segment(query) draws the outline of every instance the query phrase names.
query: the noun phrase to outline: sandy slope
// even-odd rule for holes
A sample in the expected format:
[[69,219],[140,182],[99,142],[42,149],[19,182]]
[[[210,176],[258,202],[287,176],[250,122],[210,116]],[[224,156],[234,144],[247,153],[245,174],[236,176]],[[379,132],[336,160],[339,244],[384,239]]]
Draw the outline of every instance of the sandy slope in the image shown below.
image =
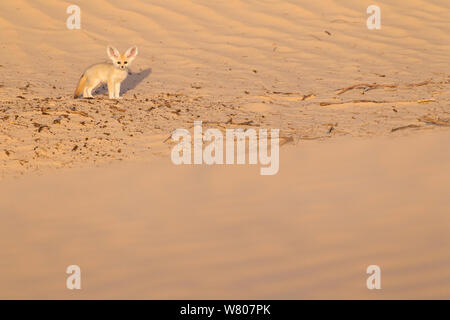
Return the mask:
[[[194,119],[219,123],[224,128],[231,117],[238,123],[252,120],[255,125],[281,128],[287,136],[296,138],[321,139],[335,135],[358,136],[390,135],[392,129],[406,127],[393,134],[400,135],[430,127],[430,122],[417,121],[424,116],[448,125],[449,114],[450,12],[447,1],[379,1],[382,11],[382,31],[369,31],[366,27],[366,5],[358,1],[179,1],[77,1],[82,11],[82,30],[68,30],[65,25],[67,1],[22,1],[0,3],[0,141],[2,145],[0,156],[2,175],[19,174],[27,171],[99,163],[119,158],[139,157],[139,151],[151,149],[158,153],[169,148],[162,143],[174,128],[191,126]],[[80,75],[87,66],[106,59],[105,46],[108,42],[124,50],[133,43],[139,46],[140,54],[123,89],[126,100],[117,106],[124,111],[126,121],[144,119],[134,136],[120,134],[134,129],[122,123],[117,126],[117,112],[111,112],[109,100],[98,100],[88,103],[71,100],[71,94]],[[84,119],[69,112],[70,108],[89,113],[93,119],[80,126]],[[108,139],[98,127],[111,122],[116,124]],[[167,104],[160,99],[167,94],[181,94],[181,101],[170,98]],[[84,147],[86,137],[102,140]],[[71,115],[55,126],[53,122],[62,115]],[[338,89],[362,84],[344,93]],[[125,144],[133,146],[120,155],[117,150],[124,150]],[[51,129],[35,133],[43,125]],[[139,111],[152,109],[157,115]],[[42,107],[50,111],[42,117]],[[99,95],[105,97],[105,89],[100,89]],[[77,145],[78,153],[71,151]]]
[[[42,176],[33,176],[4,183],[0,186],[2,222],[0,226],[0,298],[124,298],[183,299],[264,298],[268,299],[331,298],[450,298],[450,264],[448,252],[450,245],[449,187],[450,149],[441,147],[450,144],[450,132],[434,132],[412,137],[361,140],[337,139],[319,144],[311,140],[298,148],[290,146],[282,150],[279,175],[259,176],[259,166],[175,166],[165,159],[138,165],[118,164],[100,169],[86,168]],[[75,292],[65,289],[66,267],[73,264],[80,265],[82,272],[82,291]],[[366,288],[366,267],[373,264],[380,265],[382,272],[382,290],[374,292]]]

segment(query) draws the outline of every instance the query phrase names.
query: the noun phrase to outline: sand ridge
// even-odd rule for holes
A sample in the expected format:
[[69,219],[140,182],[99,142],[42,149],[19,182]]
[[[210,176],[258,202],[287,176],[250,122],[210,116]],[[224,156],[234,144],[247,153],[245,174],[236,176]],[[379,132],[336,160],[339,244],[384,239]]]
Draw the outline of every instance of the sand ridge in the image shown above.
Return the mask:
[[[445,1],[380,1],[382,12],[382,30],[367,30],[365,7],[358,1],[321,1],[320,5],[305,1],[138,1],[78,1],[81,11],[81,30],[67,30],[65,23],[67,16],[65,2],[20,0],[0,4],[0,73],[0,137],[2,145],[0,156],[2,176],[22,174],[29,171],[102,163],[120,159],[146,157],[142,150],[152,150],[151,154],[166,154],[169,147],[163,143],[174,129],[192,126],[193,120],[202,120],[223,129],[234,123],[250,123],[254,126],[279,128],[288,140],[314,139],[321,140],[334,136],[362,137],[407,134],[411,131],[446,128],[449,120],[450,86],[449,65],[449,9]],[[71,96],[82,71],[93,63],[107,60],[104,47],[110,43],[122,50],[136,43],[140,52],[122,89],[124,100],[120,102],[107,101],[105,87],[99,88],[94,101],[71,100]]]
[[[166,93],[157,95],[146,95],[134,94],[135,98],[115,101],[104,98],[92,100],[73,100],[65,97],[4,100],[0,112],[0,138],[2,142],[0,157],[3,177],[20,175],[29,171],[103,164],[128,159],[137,160],[156,155],[168,155],[174,142],[169,138],[173,131],[179,128],[191,129],[195,120],[202,120],[204,127],[218,128],[223,131],[228,128],[280,128],[281,144],[288,143],[297,144],[304,140],[322,140],[337,137],[368,137],[384,135],[396,136],[406,134],[412,131],[447,129],[450,125],[445,109],[439,107],[437,101],[401,102],[394,103],[370,101],[348,102],[308,106],[296,111],[271,108],[262,113],[259,109],[271,104],[250,104],[244,107],[232,103],[228,104],[199,96]],[[292,94],[282,94],[283,97],[292,98]]]

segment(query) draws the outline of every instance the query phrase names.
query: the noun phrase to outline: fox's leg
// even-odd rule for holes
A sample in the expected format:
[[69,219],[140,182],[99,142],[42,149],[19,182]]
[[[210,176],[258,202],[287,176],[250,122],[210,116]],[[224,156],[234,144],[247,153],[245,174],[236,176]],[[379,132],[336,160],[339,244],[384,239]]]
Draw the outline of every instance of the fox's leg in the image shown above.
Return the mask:
[[87,97],[89,98],[93,98],[92,93],[93,87],[87,89],[87,95],[88,93]]
[[115,97],[115,87],[113,82],[111,81],[109,81],[107,82],[108,88],[109,99],[114,99]]
[[85,86],[85,90],[84,97],[87,98],[93,98],[92,94],[92,90],[101,82],[99,81],[93,81],[88,79],[88,80]]
[[122,83],[119,82],[115,83],[115,97],[116,99],[120,99],[121,98],[120,95],[120,88],[121,84]]

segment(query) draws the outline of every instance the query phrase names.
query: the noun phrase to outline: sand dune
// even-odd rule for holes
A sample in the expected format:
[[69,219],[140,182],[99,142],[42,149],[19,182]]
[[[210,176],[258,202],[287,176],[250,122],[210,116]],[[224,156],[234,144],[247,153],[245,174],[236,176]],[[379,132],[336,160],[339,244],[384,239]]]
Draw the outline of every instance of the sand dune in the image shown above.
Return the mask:
[[[371,31],[366,28],[366,6],[358,1],[243,1],[78,1],[81,11],[81,30],[67,30],[66,25],[68,3],[60,1],[22,1],[0,3],[0,62],[1,81],[0,138],[8,153],[16,156],[1,155],[2,176],[30,171],[110,162],[110,157],[119,158],[125,157],[110,150],[119,150],[125,143],[135,145],[135,158],[142,149],[154,148],[158,155],[165,146],[148,142],[167,136],[176,128],[190,126],[195,118],[225,124],[231,118],[252,121],[262,126],[280,128],[291,138],[328,139],[328,132],[333,125],[332,135],[359,136],[390,135],[393,128],[408,128],[394,134],[404,134],[430,127],[417,119],[425,116],[447,121],[450,96],[449,86],[450,14],[447,1],[379,1],[382,11],[382,30]],[[109,101],[97,100],[89,109],[82,101],[72,101],[71,95],[80,75],[87,66],[106,59],[105,47],[108,43],[124,50],[132,44],[137,44],[141,51],[122,90],[125,100],[120,105],[132,119],[145,117],[149,124],[143,125],[137,139],[112,134],[117,143],[96,144],[84,151],[93,156],[89,160],[70,151],[77,145],[82,149],[85,137],[98,134],[91,128],[80,128],[79,121],[69,118],[64,125],[54,129],[53,121],[70,107],[88,113],[95,108],[95,124],[116,121],[109,113]],[[173,111],[151,101],[161,100],[161,94],[183,94],[181,101],[168,100]],[[52,154],[52,160],[36,159],[35,148],[43,148]],[[50,127],[50,131],[37,136],[33,122]],[[148,116],[134,111],[151,109],[167,115]],[[362,85],[340,95],[338,90],[357,84]],[[42,106],[51,110],[52,116],[41,117]],[[106,90],[101,88],[96,93],[101,97],[106,96]],[[172,114],[181,114],[186,115],[182,121]],[[46,136],[36,144],[34,139]]]
[[[366,26],[366,3],[357,0],[209,1],[180,0],[76,1],[81,9],[81,30],[66,29],[67,9],[71,2],[52,0],[0,1],[0,190],[2,195],[0,233],[0,298],[341,298],[449,298],[448,247],[448,150],[450,118],[450,3],[445,0],[380,0],[383,29],[370,31]],[[173,145],[168,138],[177,127],[191,129],[194,120],[202,120],[207,128],[279,128],[283,143],[280,175],[263,180],[253,167],[173,168],[167,156]],[[108,43],[122,50],[136,44],[140,51],[122,88],[123,101],[108,100],[105,86],[97,89],[94,101],[71,98],[80,74],[91,64],[107,60],[105,48]],[[86,290],[77,296],[64,289],[64,267],[75,262],[87,268]],[[386,289],[374,295],[365,288],[364,268],[371,263],[383,265]]]

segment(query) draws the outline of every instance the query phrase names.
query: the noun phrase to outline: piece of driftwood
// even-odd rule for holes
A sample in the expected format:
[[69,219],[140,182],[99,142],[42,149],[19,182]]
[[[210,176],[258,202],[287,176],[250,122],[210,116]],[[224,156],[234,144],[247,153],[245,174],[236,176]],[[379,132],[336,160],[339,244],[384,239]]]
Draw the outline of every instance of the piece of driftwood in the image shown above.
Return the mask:
[[320,105],[321,106],[338,105],[350,103],[390,103],[392,102],[381,100],[382,101],[376,100],[372,100],[362,99],[358,99],[360,100],[355,100],[340,102],[321,102]]
[[418,120],[425,123],[434,125],[441,126],[450,127],[450,119],[434,119],[430,117],[426,116],[424,116],[418,119]]
[[357,84],[347,87],[336,90],[336,95],[340,95],[348,91],[355,89],[363,89],[363,93],[367,92],[367,91],[379,88],[399,88],[403,87],[408,88],[424,86],[430,84],[447,84],[448,82],[449,81],[436,82],[430,81],[432,80],[428,80],[418,83],[411,83],[403,85],[387,84],[383,84],[371,83],[373,84],[363,83]]
[[337,95],[340,95],[348,91],[355,89],[364,89],[364,92],[366,92],[373,89],[380,88],[394,88],[398,87],[396,85],[382,84],[377,84],[375,83],[371,84],[363,83],[359,83],[361,84],[357,84],[344,88],[338,89],[336,92]]
[[413,124],[409,124],[411,125],[407,125],[394,128],[391,129],[391,132],[393,132],[406,129],[420,128],[421,126]]

